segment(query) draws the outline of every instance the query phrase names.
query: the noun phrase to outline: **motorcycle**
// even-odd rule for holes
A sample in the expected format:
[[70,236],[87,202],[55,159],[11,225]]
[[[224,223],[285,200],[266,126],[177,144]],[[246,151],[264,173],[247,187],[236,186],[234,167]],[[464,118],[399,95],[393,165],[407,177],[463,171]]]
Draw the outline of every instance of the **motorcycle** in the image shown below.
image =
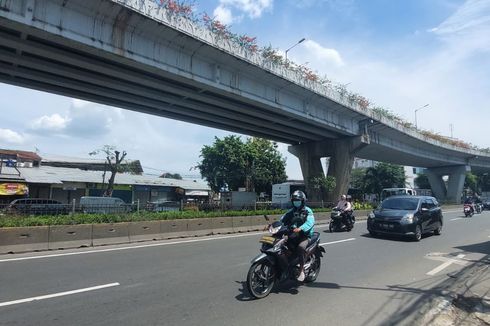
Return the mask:
[[474,213],[472,205],[468,204],[464,204],[464,208],[463,209],[465,216],[466,217],[472,217],[472,216]]
[[481,203],[477,203],[475,204],[476,212],[476,213],[481,214],[483,209],[483,205]]
[[349,232],[353,229],[355,223],[355,219],[354,214],[351,210],[351,212],[343,212],[339,209],[338,208],[334,208],[331,213],[331,219],[329,225],[329,230],[331,233],[340,231],[345,230]]
[[[262,245],[260,251],[262,252],[252,260],[250,268],[247,275],[247,288],[249,292],[253,297],[258,299],[266,297],[276,285],[287,280],[292,279],[296,280],[300,273],[299,258],[294,253],[294,248],[288,248],[288,240],[293,234],[292,229],[284,225],[281,222],[277,221],[269,225],[268,230],[270,235],[263,236],[259,241]],[[319,246],[320,241],[319,232],[314,232],[306,249],[306,255],[304,267],[305,277],[304,283],[307,283],[315,281],[320,271],[321,265],[321,259],[325,250],[323,247]],[[268,216],[265,220],[269,221]]]

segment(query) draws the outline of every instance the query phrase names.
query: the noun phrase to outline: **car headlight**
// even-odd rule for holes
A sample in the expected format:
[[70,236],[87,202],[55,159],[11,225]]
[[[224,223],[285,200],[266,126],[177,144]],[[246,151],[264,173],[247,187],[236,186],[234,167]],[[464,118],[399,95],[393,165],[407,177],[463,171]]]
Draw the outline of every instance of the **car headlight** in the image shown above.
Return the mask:
[[400,221],[401,224],[412,224],[414,221],[414,215],[412,214],[406,214],[405,217],[404,215]]
[[368,215],[368,219],[374,219],[375,218],[375,214],[372,212],[371,211]]

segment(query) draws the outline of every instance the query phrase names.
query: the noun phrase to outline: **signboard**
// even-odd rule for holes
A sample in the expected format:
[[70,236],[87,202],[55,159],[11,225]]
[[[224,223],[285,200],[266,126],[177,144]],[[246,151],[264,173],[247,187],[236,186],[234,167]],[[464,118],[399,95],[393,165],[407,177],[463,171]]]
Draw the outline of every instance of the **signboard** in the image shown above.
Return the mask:
[[14,195],[27,195],[29,192],[28,187],[26,184],[14,183],[0,183],[0,195],[7,195],[5,196]]

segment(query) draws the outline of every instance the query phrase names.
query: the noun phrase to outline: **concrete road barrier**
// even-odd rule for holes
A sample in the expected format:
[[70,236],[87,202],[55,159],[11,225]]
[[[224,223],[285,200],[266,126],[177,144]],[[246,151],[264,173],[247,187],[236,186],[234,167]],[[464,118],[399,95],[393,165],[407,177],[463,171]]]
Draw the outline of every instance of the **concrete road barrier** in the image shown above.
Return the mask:
[[252,230],[251,220],[251,216],[233,216],[232,219],[233,228],[234,232],[247,232],[251,230]]
[[188,236],[202,236],[209,235],[213,234],[212,225],[212,218],[204,218],[200,219],[193,219],[187,220],[187,228]]
[[189,220],[162,220],[161,223],[161,231],[163,239],[170,239],[175,238],[184,237],[188,236],[187,225],[187,221]]
[[232,217],[215,217],[217,218],[212,218],[212,230],[213,234],[223,234],[232,233],[234,232],[232,220]]
[[92,242],[93,246],[102,245],[115,244],[128,243],[130,242],[129,235],[129,222],[124,222],[122,223],[93,224]]
[[48,226],[41,226],[37,227],[27,227],[5,228],[0,228],[0,253],[13,253],[43,250],[48,250],[49,228]]
[[160,240],[164,238],[161,232],[161,221],[144,221],[140,222],[129,222],[129,241],[132,242],[143,241]]
[[71,248],[88,247],[92,245],[92,224],[87,224],[85,225],[57,226],[49,226],[49,241],[48,245],[49,249],[64,249]]

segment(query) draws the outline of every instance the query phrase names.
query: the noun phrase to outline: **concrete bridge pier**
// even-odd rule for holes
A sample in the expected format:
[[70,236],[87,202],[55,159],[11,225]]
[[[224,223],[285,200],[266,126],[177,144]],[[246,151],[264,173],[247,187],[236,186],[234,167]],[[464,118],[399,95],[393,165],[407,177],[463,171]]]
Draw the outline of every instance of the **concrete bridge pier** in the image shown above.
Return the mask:
[[[341,194],[347,193],[350,180],[355,153],[363,147],[368,144],[365,137],[357,136],[347,138],[327,140],[291,146],[289,146],[288,151],[299,158],[303,176],[310,201],[319,201],[325,199],[329,202],[336,202]],[[330,157],[327,175],[335,177],[336,182],[336,186],[334,190],[327,194],[327,198],[321,198],[321,193],[311,185],[310,180],[314,177],[324,177],[325,175],[322,168],[320,159],[323,157]]]
[[[469,165],[461,165],[459,166],[451,166],[432,168],[428,168],[426,173],[433,192],[436,198],[442,201],[459,204],[464,186],[466,175],[466,173],[472,171]],[[443,180],[443,176],[449,175],[447,187]]]

